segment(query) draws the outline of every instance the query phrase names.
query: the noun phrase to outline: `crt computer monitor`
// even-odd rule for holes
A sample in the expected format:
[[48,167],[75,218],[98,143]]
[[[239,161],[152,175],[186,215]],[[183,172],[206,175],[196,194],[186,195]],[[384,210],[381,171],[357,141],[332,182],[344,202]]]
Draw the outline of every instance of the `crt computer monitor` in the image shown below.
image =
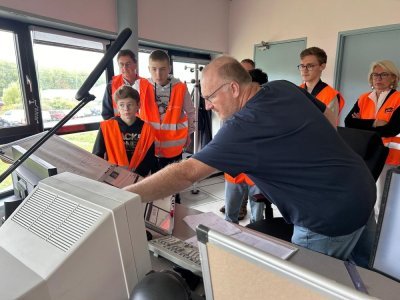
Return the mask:
[[46,300],[50,299],[65,300],[94,299],[99,300],[128,299],[134,287],[151,269],[150,258],[145,231],[141,198],[136,194],[68,172],[65,172],[42,180],[0,228],[0,264],[2,271],[0,275],[0,299],[35,299]]
[[[16,169],[12,174],[13,187],[15,196],[19,199],[23,200],[34,188],[40,181],[46,178],[57,174],[57,168],[40,158],[32,154],[19,166]],[[26,151],[23,147],[16,145],[12,147],[12,153],[14,161],[18,160]]]

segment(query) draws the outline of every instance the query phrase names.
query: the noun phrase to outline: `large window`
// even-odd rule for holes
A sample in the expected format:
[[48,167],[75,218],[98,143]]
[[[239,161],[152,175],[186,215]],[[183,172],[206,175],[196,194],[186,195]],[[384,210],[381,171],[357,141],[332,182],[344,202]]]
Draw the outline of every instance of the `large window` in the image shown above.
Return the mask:
[[[60,29],[66,26],[60,24],[56,24],[57,29],[48,27],[50,23],[32,19],[34,24],[30,24],[19,18],[15,20],[11,15],[12,20],[0,17],[0,145],[4,144],[50,129],[74,108],[79,104],[75,97],[76,93],[103,56],[113,38],[108,35],[70,26],[65,31]],[[119,69],[110,63],[108,68],[99,78],[89,92],[94,95],[95,99],[82,108],[74,117],[59,130],[56,134],[70,134],[64,137],[90,151],[92,147],[101,118],[102,101],[107,82],[115,72],[117,75]],[[193,53],[189,51],[179,51],[168,48],[167,51],[172,59],[174,76],[188,83],[189,90],[193,89],[191,69],[197,64],[196,59],[207,60],[210,56],[203,53]],[[138,60],[138,71],[140,76],[146,78],[150,76],[148,69],[148,57],[152,49],[159,48],[157,44],[139,46],[147,50],[139,51]],[[0,195],[4,187],[10,186],[10,179],[0,183]],[[9,166],[0,161],[0,174]],[[174,59],[183,56],[186,60]]]
[[[79,103],[75,99],[75,94],[103,56],[108,41],[75,35],[73,36],[55,31],[46,30],[39,28],[32,29],[33,49],[36,68],[38,76],[38,83],[41,102],[43,123],[45,128],[52,127],[59,121],[73,108]],[[96,98],[90,102],[73,117],[66,125],[90,123],[95,123],[101,121],[101,104],[106,85],[105,71],[90,91]]]
[[0,128],[23,126],[27,124],[27,120],[21,85],[20,76],[19,77],[20,72],[16,49],[16,37],[14,33],[10,31],[0,29],[0,43],[1,47],[0,58]]
[[[110,43],[109,39],[90,36],[33,26],[17,21],[0,18],[0,145],[40,132],[47,128],[51,128],[79,103],[75,98],[75,94],[104,55],[106,48]],[[107,80],[104,72],[90,91],[96,98],[80,110],[62,129],[66,132],[77,132],[98,128],[98,123],[101,119],[101,103]],[[71,140],[90,150],[96,133],[92,133],[75,137],[70,136]],[[0,194],[10,186],[12,180],[8,178],[0,183]],[[4,172],[9,166],[0,160],[0,173]]]

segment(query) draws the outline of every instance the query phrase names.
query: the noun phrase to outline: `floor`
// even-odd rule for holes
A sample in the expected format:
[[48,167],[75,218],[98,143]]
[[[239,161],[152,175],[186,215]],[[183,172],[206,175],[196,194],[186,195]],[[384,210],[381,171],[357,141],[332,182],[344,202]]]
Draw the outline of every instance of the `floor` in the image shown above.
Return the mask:
[[[224,218],[224,214],[218,210],[224,205],[224,192],[225,194],[224,175],[219,175],[217,176],[208,178],[187,189],[180,193],[181,199],[181,203],[189,207],[194,208],[200,211],[205,212],[214,212],[215,214]],[[248,212],[245,218],[238,223],[243,226],[247,225],[250,221],[250,207],[248,203]],[[196,194],[192,193],[192,191],[197,189],[199,192]]]

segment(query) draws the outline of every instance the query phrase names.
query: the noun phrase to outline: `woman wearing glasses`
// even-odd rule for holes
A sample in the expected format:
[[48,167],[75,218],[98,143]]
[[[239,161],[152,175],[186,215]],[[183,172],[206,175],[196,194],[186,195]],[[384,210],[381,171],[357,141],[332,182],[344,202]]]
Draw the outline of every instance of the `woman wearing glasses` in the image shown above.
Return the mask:
[[394,63],[388,60],[383,60],[372,63],[368,76],[369,83],[372,90],[361,95],[345,119],[345,126],[355,128],[376,131],[382,138],[384,144],[389,148],[389,153],[385,165],[377,182],[377,197],[375,207],[375,219],[371,218],[367,226],[367,232],[362,235],[359,241],[354,250],[355,258],[361,259],[358,264],[367,266],[369,258],[369,250],[371,250],[375,232],[376,222],[378,216],[387,170],[400,164],[400,92],[396,90],[399,79],[399,72]]

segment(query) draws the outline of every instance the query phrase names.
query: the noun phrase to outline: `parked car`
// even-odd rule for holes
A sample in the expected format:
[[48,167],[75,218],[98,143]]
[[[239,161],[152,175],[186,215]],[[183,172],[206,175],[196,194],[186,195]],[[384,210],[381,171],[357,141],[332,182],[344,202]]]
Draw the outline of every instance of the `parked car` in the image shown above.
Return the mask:
[[65,117],[65,116],[67,113],[65,111],[61,110],[50,110],[51,120],[56,121],[58,121]]

